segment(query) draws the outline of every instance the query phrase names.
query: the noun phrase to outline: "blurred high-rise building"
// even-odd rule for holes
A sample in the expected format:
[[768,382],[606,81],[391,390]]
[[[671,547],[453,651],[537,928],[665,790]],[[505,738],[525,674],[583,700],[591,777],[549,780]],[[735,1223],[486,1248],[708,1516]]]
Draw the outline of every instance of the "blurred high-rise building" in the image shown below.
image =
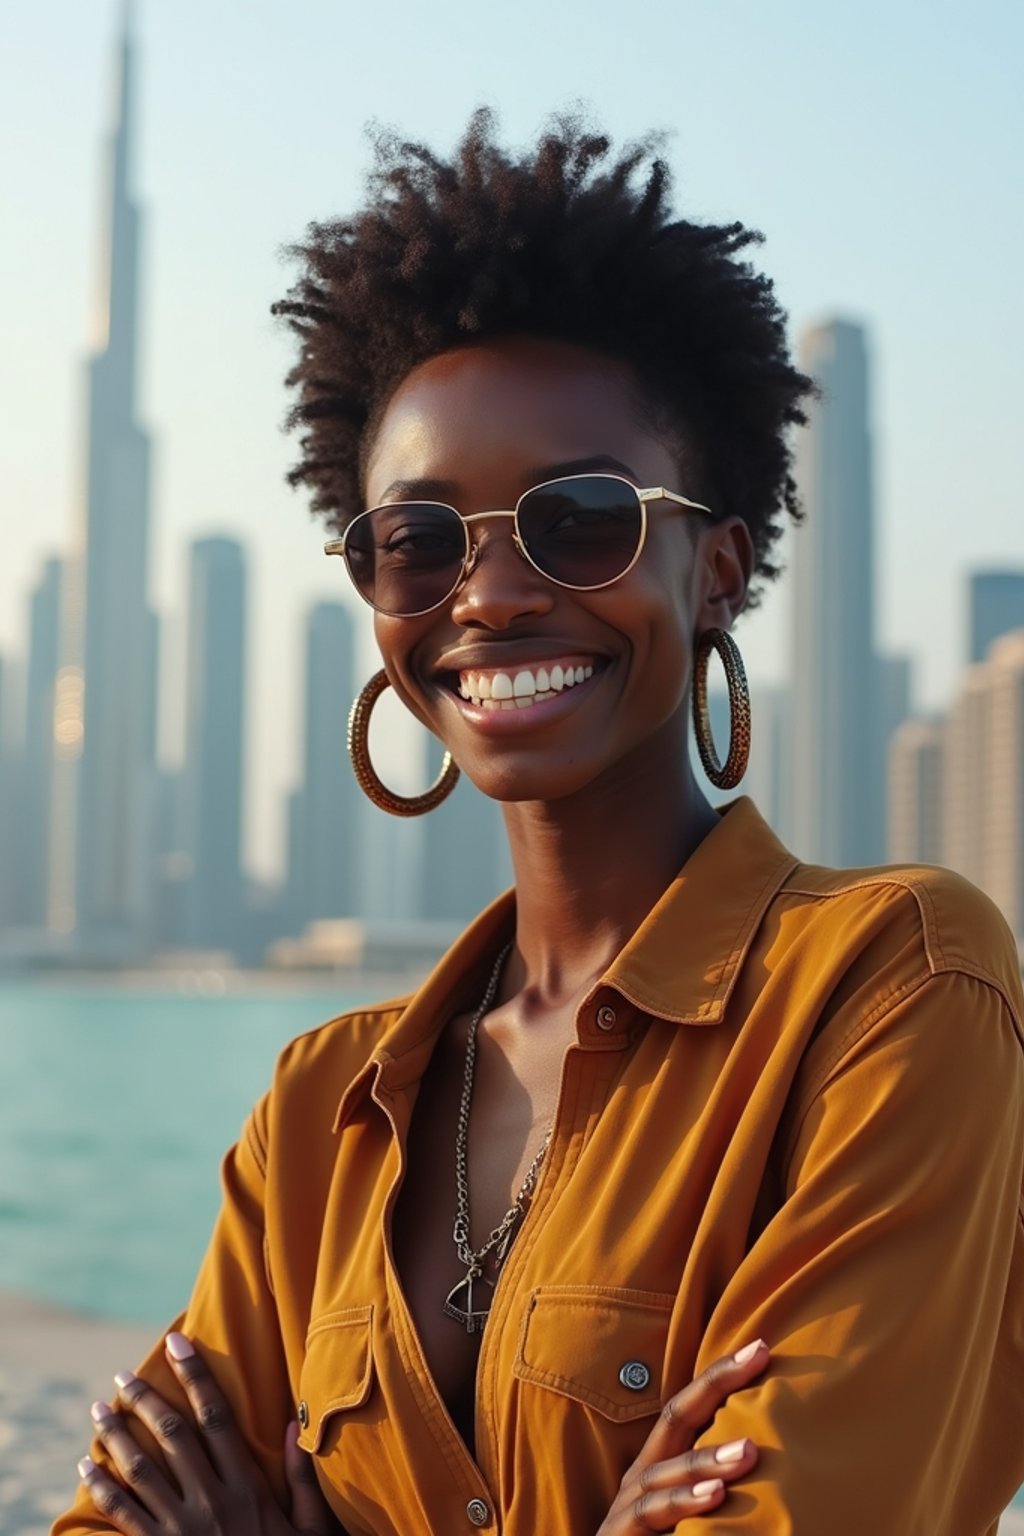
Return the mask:
[[[462,924],[473,918],[513,880],[507,853],[504,824],[498,804],[481,793],[463,774],[449,798],[423,818],[422,854],[419,867],[420,890],[417,916],[425,920]],[[444,750],[435,736],[428,735],[427,776],[431,784],[440,773]]]
[[182,844],[189,866],[185,913],[185,943],[200,948],[237,950],[241,936],[241,852],[243,776],[246,614],[246,577],[244,551],[236,539],[209,536],[191,544],[186,677],[186,730],[182,809]]
[[991,646],[985,668],[989,705],[986,772],[984,791],[987,806],[983,887],[1001,909],[1020,944],[1024,942],[1024,628],[1001,636]]
[[874,647],[874,531],[868,359],[864,330],[858,325],[836,319],[804,333],[800,346],[800,364],[819,384],[821,395],[809,408],[809,428],[799,436],[797,474],[807,522],[796,530],[793,563],[792,696],[792,843],[801,858],[838,866],[874,862],[883,852],[884,823],[877,713],[873,696],[877,675]]
[[140,213],[133,196],[131,163],[134,131],[134,47],[126,29],[121,39],[116,123],[109,151],[108,220],[98,306],[99,330],[87,369],[88,391],[84,545],[80,563],[84,602],[82,633],[67,663],[81,662],[84,676],[84,707],[76,818],[75,922],[84,947],[113,958],[134,955],[144,943],[152,884],[149,824],[153,795],[153,746],[156,685],[156,630],[147,599],[150,520],[150,438],[140,422],[138,401]]
[[993,570],[972,572],[969,577],[969,661],[975,663],[984,660],[994,640],[1007,633],[1024,627],[1024,571],[997,569]]
[[888,814],[887,857],[891,862],[938,864],[944,863],[943,827],[944,823],[943,763],[946,734],[945,722],[940,719],[906,720],[893,734],[888,754]]
[[18,835],[18,802],[22,778],[19,745],[16,741],[12,721],[13,711],[11,698],[10,667],[6,657],[0,656],[0,933],[18,921],[18,870],[19,862]]
[[30,597],[22,788],[19,800],[18,921],[28,927],[43,928],[49,925],[52,853],[55,689],[59,665],[62,575],[62,563],[57,557],[46,560],[42,574]]
[[348,916],[361,911],[360,888],[362,798],[350,767],[346,747],[347,714],[354,695],[354,627],[351,613],[342,602],[318,602],[309,612],[306,626],[302,782],[288,806],[290,926],[296,934],[315,919]]
[[985,854],[988,838],[988,767],[990,716],[990,693],[986,667],[981,663],[966,668],[946,718],[944,748],[942,862],[985,889],[987,876]]

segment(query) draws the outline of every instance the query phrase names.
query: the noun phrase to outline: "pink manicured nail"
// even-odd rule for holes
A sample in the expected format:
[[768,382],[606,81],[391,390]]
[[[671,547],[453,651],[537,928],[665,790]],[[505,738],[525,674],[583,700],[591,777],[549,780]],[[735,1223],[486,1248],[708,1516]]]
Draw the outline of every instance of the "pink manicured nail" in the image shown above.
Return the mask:
[[123,1390],[133,1383],[137,1378],[132,1372],[128,1371],[116,1372],[113,1378],[119,1389]]
[[715,1451],[715,1461],[720,1464],[727,1464],[736,1462],[742,1459],[745,1452],[747,1443],[745,1439],[724,1444]]
[[764,1341],[759,1339],[745,1346],[735,1353],[733,1358],[736,1363],[742,1365],[747,1363],[754,1358],[759,1349],[763,1347]]
[[724,1486],[722,1479],[710,1479],[694,1484],[691,1491],[694,1497],[698,1499],[710,1498],[719,1492]]
[[77,1461],[77,1470],[80,1478],[84,1481],[93,1473],[98,1469],[90,1457],[86,1456]]
[[166,1342],[166,1348],[169,1355],[176,1361],[181,1361],[193,1357],[195,1353],[194,1347],[187,1337],[178,1332],[172,1332],[167,1335]]
[[90,1408],[90,1415],[95,1422],[98,1423],[105,1419],[112,1417],[113,1413],[113,1409],[106,1403],[101,1400],[94,1401]]

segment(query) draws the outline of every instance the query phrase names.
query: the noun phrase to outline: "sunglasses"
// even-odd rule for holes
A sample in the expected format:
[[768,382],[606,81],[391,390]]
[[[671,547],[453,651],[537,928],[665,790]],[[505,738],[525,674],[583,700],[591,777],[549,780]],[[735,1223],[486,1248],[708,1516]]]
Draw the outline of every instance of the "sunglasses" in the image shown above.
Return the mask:
[[514,547],[539,573],[559,586],[584,592],[609,586],[632,570],[643,549],[647,531],[647,503],[665,501],[711,515],[709,508],[662,487],[640,489],[616,474],[589,473],[555,479],[525,491],[512,511],[490,511],[465,516],[446,504],[430,501],[408,501],[374,507],[356,516],[341,537],[324,543],[325,554],[342,556],[358,593],[375,610],[387,616],[409,618],[423,615],[446,603],[474,570],[479,549],[471,535],[471,524],[495,518],[512,518]]

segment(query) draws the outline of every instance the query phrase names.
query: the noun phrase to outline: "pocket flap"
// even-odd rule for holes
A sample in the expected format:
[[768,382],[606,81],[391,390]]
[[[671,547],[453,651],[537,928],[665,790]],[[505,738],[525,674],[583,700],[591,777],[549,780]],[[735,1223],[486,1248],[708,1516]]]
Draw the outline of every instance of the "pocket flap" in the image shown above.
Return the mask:
[[559,1286],[537,1288],[529,1299],[514,1370],[517,1377],[584,1403],[608,1419],[625,1422],[660,1411],[663,1367],[669,1321],[675,1296],[641,1290]]
[[316,1452],[320,1448],[327,1425],[333,1414],[361,1406],[369,1397],[373,1376],[372,1333],[373,1308],[372,1304],[322,1314],[311,1323],[306,1340],[305,1355],[300,1374],[299,1444],[305,1451]]

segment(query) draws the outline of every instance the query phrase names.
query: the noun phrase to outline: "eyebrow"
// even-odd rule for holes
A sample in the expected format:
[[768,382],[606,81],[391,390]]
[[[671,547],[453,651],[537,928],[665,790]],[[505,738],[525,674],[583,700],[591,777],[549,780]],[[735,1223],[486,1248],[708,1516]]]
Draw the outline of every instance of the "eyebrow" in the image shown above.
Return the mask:
[[[596,455],[537,467],[530,471],[528,488],[552,480],[583,473],[608,472],[623,476],[637,486],[641,483],[630,467],[610,455]],[[429,478],[392,481],[376,505],[385,505],[393,501],[422,500],[446,500],[455,498],[459,489],[458,482]]]

